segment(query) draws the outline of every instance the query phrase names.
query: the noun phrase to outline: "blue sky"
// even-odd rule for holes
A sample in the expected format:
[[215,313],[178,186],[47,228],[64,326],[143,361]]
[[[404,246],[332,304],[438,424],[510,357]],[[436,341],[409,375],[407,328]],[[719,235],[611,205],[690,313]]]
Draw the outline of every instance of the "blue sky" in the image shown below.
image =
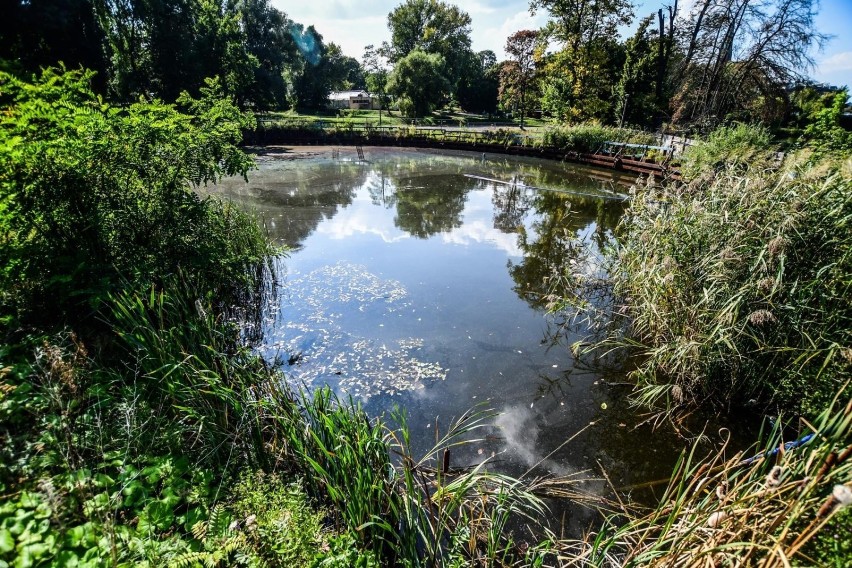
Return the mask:
[[[365,45],[378,44],[389,38],[386,22],[387,14],[402,0],[271,0],[272,4],[287,13],[290,18],[306,25],[313,24],[326,40],[339,44],[347,54],[360,59]],[[540,27],[546,20],[544,14],[530,15],[527,0],[460,0],[455,3],[470,14],[473,21],[472,30],[473,47],[477,50],[491,49],[501,58],[506,37],[517,30]],[[817,22],[818,31],[835,36],[821,53],[816,53],[817,68],[809,73],[815,80],[840,85],[852,85],[852,0],[822,0]],[[656,12],[657,8],[670,3],[666,0],[636,0],[638,4],[636,11],[637,17]],[[681,6],[691,0],[680,0]]]

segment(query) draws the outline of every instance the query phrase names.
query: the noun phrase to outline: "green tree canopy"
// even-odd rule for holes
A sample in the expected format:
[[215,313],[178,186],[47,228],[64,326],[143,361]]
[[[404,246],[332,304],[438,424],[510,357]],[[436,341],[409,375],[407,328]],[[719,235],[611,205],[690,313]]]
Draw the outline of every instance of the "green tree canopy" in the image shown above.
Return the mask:
[[458,7],[439,0],[407,0],[388,15],[388,26],[391,32],[391,43],[385,46],[385,50],[390,60],[395,64],[416,50],[441,55],[445,63],[445,74],[453,87],[459,80],[464,69],[466,58],[471,51],[471,17]]
[[499,69],[496,56],[493,51],[488,50],[477,53],[470,52],[467,57],[464,72],[456,87],[456,98],[463,109],[471,112],[492,113],[497,109],[499,85]]
[[523,122],[528,106],[527,96],[532,87],[536,72],[536,53],[540,38],[539,32],[532,30],[521,30],[508,37],[505,49],[511,60],[502,68],[500,78],[501,85],[500,92],[505,106],[510,106],[519,110],[521,128],[523,128]]
[[416,49],[399,61],[389,79],[388,90],[400,98],[400,110],[409,117],[423,116],[428,115],[442,99],[450,89],[450,84],[444,74],[445,61],[441,55],[427,53]]
[[[209,80],[200,100],[181,95],[178,107],[157,102],[141,102],[120,108],[103,103],[90,89],[91,72],[48,69],[32,84],[0,71],[0,227],[0,255],[4,260],[0,280],[0,312],[16,309],[12,304],[29,306],[44,315],[72,309],[71,317],[86,317],[105,295],[126,283],[151,284],[179,271],[198,277],[200,282],[241,282],[246,275],[245,255],[232,253],[246,243],[230,238],[245,216],[214,202],[201,200],[191,186],[218,180],[219,176],[246,172],[253,162],[236,147],[249,120],[224,96],[217,80]],[[256,250],[255,262],[267,252]]]
[[548,37],[558,42],[560,49],[546,60],[544,68],[542,108],[561,120],[578,121],[593,119],[609,119],[612,113],[612,88],[622,64],[621,57],[622,48],[617,40],[619,26],[628,25],[632,20],[633,15],[632,6],[629,0],[531,0],[532,11],[546,10],[551,18],[544,31]]

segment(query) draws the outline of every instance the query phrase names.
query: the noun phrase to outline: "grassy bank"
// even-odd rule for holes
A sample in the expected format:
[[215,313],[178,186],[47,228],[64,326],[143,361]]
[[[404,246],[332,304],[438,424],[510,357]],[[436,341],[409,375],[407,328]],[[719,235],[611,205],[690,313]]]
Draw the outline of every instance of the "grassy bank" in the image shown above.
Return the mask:
[[447,451],[475,435],[488,416],[474,413],[459,418],[425,456],[412,456],[403,414],[388,423],[325,391],[298,394],[287,389],[285,378],[253,353],[240,325],[257,314],[267,280],[264,262],[275,252],[250,216],[219,201],[199,198],[192,186],[247,172],[252,162],[237,148],[247,121],[211,82],[201,99],[181,98],[177,106],[149,102],[118,109],[102,103],[90,90],[88,73],[49,70],[32,82],[0,73],[0,97],[4,110],[0,132],[0,229],[2,233],[0,389],[0,566],[245,566],[511,565],[544,554],[537,543],[521,543],[507,527],[511,519],[536,528],[546,515],[535,485],[488,472],[484,466],[460,470],[448,468]]

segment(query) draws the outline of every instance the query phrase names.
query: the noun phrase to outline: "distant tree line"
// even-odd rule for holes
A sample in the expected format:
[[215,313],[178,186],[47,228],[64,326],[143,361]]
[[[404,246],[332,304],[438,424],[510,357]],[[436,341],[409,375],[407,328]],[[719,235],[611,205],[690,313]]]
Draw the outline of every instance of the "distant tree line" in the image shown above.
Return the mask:
[[[438,0],[406,0],[387,16],[392,39],[378,48],[370,47],[365,61],[370,60],[374,85],[396,96],[402,113],[420,116],[443,104],[454,103],[466,111],[490,113],[500,109],[522,118],[534,112],[565,122],[599,121],[610,124],[658,127],[665,122],[702,130],[733,120],[756,121],[777,125],[789,123],[799,111],[796,84],[807,84],[807,75],[813,66],[812,53],[828,39],[814,28],[817,0],[698,0],[686,11],[674,0],[636,22],[631,0],[530,0],[530,10],[549,16],[543,29],[515,31],[505,42],[506,61],[498,62],[494,52],[474,52],[471,47],[471,17],[457,6]],[[618,30],[636,23],[634,35],[622,41]]]
[[[325,107],[332,90],[370,89],[386,107],[392,102],[406,116],[424,116],[447,104],[474,113],[510,112],[522,121],[533,112],[568,123],[596,120],[608,124],[657,127],[664,123],[705,130],[733,119],[779,125],[794,123],[804,110],[796,102],[814,99],[812,94],[801,97],[789,86],[805,82],[813,61],[810,54],[827,39],[814,28],[817,0],[696,0],[687,11],[674,0],[638,21],[630,0],[530,0],[530,10],[549,16],[543,29],[515,31],[506,41],[507,61],[499,61],[495,52],[472,50],[471,17],[460,7],[441,0],[405,0],[387,15],[390,41],[366,47],[360,61],[343,54],[339,45],[326,41],[314,27],[296,23],[265,0],[0,0],[0,59],[9,70],[30,71],[62,61],[68,68],[81,66],[97,71],[95,88],[111,100],[130,102],[142,96],[174,101],[181,92],[197,93],[207,77],[219,76],[224,91],[242,107],[258,110]],[[619,38],[619,30],[636,23],[635,32],[628,39]]]
[[344,55],[338,45],[326,42],[316,28],[296,23],[265,0],[1,0],[0,57],[8,71],[28,73],[62,62],[68,68],[84,67],[96,71],[94,86],[103,96],[119,102],[130,102],[142,97],[154,97],[172,102],[184,91],[197,95],[208,77],[219,76],[225,92],[242,106],[259,110],[322,106],[331,90],[364,87],[365,79],[359,61]]

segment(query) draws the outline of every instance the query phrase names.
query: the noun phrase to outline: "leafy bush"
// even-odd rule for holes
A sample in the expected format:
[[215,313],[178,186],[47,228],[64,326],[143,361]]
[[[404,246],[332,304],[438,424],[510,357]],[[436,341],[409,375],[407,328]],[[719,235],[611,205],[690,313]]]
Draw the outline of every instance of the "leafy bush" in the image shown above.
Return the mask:
[[806,127],[801,141],[808,147],[821,154],[833,154],[843,157],[852,153],[852,132],[843,128],[840,123],[840,117],[844,113],[848,96],[848,91],[844,90],[834,95],[830,106],[817,111],[811,118]]
[[681,171],[685,179],[692,179],[704,173],[726,169],[742,171],[749,168],[756,169],[769,164],[774,154],[772,139],[768,129],[762,126],[739,123],[732,126],[723,126],[713,131],[706,140],[688,148],[683,155]]
[[632,332],[644,357],[636,373],[652,399],[669,396],[674,403],[709,398],[742,404],[749,400],[773,400],[788,407],[818,411],[852,376],[852,304],[849,300],[852,287],[852,176],[848,167],[834,163],[808,164],[792,159],[780,171],[730,169],[696,179],[690,185],[639,188],[619,228],[621,243],[615,275],[617,292],[625,301]]
[[178,102],[185,112],[156,101],[135,103],[124,108],[113,107],[97,98],[89,87],[91,72],[47,69],[30,83],[0,71],[0,176],[0,255],[4,260],[0,273],[2,311],[28,310],[30,314],[48,314],[56,321],[63,312],[73,319],[90,316],[109,292],[123,286],[125,282],[155,283],[180,269],[213,288],[247,285],[253,276],[251,269],[270,251],[257,225],[242,212],[214,201],[199,199],[190,186],[216,181],[223,174],[245,173],[252,163],[236,146],[248,121],[221,93],[217,81],[210,80],[199,101],[184,95]]
[[606,126],[594,123],[587,123],[571,126],[550,127],[546,129],[541,140],[543,146],[559,148],[564,150],[588,153],[595,152],[602,148],[604,142],[609,141],[653,145],[657,143],[655,135],[648,133],[629,129]]

